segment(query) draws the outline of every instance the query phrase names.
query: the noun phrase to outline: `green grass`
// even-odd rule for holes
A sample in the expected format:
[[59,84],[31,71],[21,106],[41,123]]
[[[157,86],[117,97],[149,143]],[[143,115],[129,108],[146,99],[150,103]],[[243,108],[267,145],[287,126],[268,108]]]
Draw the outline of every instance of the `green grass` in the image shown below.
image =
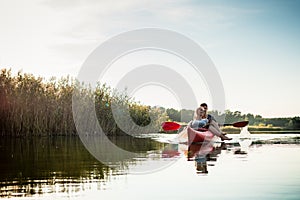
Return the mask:
[[[104,132],[110,135],[118,135],[123,134],[122,130],[116,125],[112,111],[112,102],[118,102],[114,104],[120,105],[129,109],[130,116],[135,123],[142,127],[148,126],[142,130],[148,132],[154,132],[159,130],[162,122],[168,120],[168,116],[159,109],[140,104],[125,94],[120,94],[104,84],[99,84],[93,90],[83,84],[79,84],[77,80],[67,77],[59,79],[53,78],[47,81],[43,78],[20,72],[14,76],[11,74],[11,70],[2,69],[0,72],[0,135],[6,135],[15,137],[22,136],[22,137],[33,136],[76,135],[77,133],[73,118],[72,103],[72,99],[74,92],[81,97],[79,114],[75,115],[82,121],[91,122],[86,119],[90,116],[79,115],[88,109],[92,111],[96,110],[97,119]],[[94,108],[90,108],[89,103],[92,98],[95,103]],[[95,124],[84,124],[87,126],[95,126]],[[132,127],[125,127],[127,131]],[[151,122],[151,127],[147,125]]]
[[[261,134],[271,134],[288,133],[300,133],[300,130],[293,130],[282,127],[263,126],[262,126],[248,126],[248,130],[250,133]],[[227,133],[238,134],[241,132],[240,128],[230,127],[221,127],[221,130]]]

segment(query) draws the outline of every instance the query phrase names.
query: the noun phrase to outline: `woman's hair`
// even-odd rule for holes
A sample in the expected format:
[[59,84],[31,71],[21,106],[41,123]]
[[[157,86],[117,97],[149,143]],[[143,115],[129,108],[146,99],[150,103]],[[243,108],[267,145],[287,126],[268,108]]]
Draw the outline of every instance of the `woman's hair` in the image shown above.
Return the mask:
[[201,119],[200,118],[200,116],[198,114],[198,110],[202,108],[200,107],[204,107],[202,106],[199,107],[195,110],[193,120]]
[[198,117],[197,110],[200,108],[198,107],[194,112],[193,120],[196,120]]

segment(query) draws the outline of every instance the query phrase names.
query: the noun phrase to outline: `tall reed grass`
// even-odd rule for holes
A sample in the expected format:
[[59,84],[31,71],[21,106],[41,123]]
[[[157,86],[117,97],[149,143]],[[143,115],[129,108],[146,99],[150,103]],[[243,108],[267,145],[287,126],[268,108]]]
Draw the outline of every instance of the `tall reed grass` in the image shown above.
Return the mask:
[[[0,75],[0,134],[12,136],[30,136],[39,135],[43,136],[64,135],[76,135],[77,133],[73,118],[72,107],[72,96],[77,84],[76,80],[69,77],[59,79],[53,78],[47,81],[40,77],[36,77],[30,74],[18,72],[14,77],[10,70],[2,69]],[[88,95],[94,98],[96,112],[99,123],[107,135],[120,135],[124,134],[115,122],[111,108],[111,104],[113,100],[128,105],[131,117],[136,124],[140,126],[145,126],[150,123],[150,119],[154,122],[151,127],[148,127],[147,132],[159,131],[161,122],[167,120],[168,116],[162,110],[139,104],[126,95],[121,95],[114,92],[107,86],[99,84],[95,90],[85,87],[81,88],[80,92]]]

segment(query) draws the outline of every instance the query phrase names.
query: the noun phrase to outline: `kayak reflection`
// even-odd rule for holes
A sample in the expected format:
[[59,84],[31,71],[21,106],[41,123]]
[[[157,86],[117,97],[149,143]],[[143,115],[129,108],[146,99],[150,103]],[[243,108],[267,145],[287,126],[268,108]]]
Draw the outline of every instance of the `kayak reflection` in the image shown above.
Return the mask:
[[221,150],[225,148],[225,143],[217,143],[207,142],[205,143],[198,143],[189,145],[188,149],[187,158],[188,161],[195,161],[196,172],[199,174],[207,174],[208,172],[208,167],[206,166],[213,166],[213,164],[209,164],[206,162],[211,161],[217,161],[217,157],[221,152]]

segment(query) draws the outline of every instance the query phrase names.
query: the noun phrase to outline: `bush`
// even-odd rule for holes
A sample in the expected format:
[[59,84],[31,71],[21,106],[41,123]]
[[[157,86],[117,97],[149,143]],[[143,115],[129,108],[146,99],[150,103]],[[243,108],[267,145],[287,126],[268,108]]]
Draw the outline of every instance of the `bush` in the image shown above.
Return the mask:
[[[151,127],[146,130],[150,131],[158,131],[162,122],[168,119],[167,115],[161,109],[153,108],[134,102],[129,96],[113,93],[110,88],[105,85],[98,85],[95,90],[83,86],[83,83],[79,88],[76,80],[69,77],[59,79],[53,78],[47,81],[40,77],[34,77],[33,75],[19,72],[16,76],[12,76],[11,70],[2,69],[0,75],[0,134],[14,136],[25,136],[42,135],[46,136],[53,135],[76,135],[77,133],[73,118],[72,105],[72,97],[76,89],[82,96],[93,99],[98,120],[101,126],[108,135],[115,135],[124,134],[116,124],[111,109],[112,102],[116,102],[129,107],[130,116],[137,125],[143,127],[148,125],[152,119]],[[82,109],[86,109],[87,102],[82,102]]]

